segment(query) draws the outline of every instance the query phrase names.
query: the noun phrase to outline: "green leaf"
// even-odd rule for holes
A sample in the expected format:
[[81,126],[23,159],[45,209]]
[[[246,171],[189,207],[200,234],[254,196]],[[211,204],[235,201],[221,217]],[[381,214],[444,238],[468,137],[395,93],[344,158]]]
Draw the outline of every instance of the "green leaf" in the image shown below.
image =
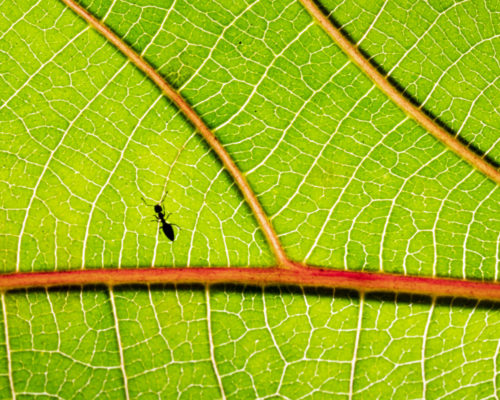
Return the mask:
[[[80,3],[126,42],[175,87],[213,131],[248,180],[290,259],[327,268],[497,281],[500,264],[500,192],[497,185],[437,141],[393,103],[323,32],[298,1],[212,2],[100,0]],[[17,290],[2,293],[0,341],[0,398],[457,398],[495,398],[499,396],[500,312],[496,303],[398,294],[370,294],[317,288],[245,287],[236,284],[215,286],[131,286]],[[170,100],[114,46],[58,0],[7,0],[0,4],[0,269],[5,272],[151,267],[270,266],[276,262],[256,219],[222,162]],[[448,130],[497,166],[500,158],[499,11],[495,1],[350,1],[339,3],[326,0],[320,4],[324,12],[401,91]],[[152,204],[159,203],[167,190],[164,206],[170,222],[178,225],[174,243],[165,238],[154,219]]]

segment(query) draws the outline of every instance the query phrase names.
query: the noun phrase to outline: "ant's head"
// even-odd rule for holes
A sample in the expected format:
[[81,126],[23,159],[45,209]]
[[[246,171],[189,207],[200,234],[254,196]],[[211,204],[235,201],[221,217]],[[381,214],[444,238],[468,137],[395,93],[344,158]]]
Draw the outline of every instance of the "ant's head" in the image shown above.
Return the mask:
[[156,204],[154,207],[155,214],[156,213],[162,213],[163,211],[163,209],[161,205],[160,204]]

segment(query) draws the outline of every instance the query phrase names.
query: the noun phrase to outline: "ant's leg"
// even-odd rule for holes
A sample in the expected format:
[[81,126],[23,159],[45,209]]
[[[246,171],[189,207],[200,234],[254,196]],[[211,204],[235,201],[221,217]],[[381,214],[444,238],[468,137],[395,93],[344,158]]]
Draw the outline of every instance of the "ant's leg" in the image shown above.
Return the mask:
[[179,228],[179,233],[177,234],[179,234],[181,230],[182,232],[182,228],[176,224],[170,224],[173,228],[175,226],[178,230]]
[[[168,223],[171,225],[178,227],[180,229],[181,229],[178,225],[173,223]],[[166,221],[172,213],[169,213],[165,218]]]
[[179,225],[171,223],[169,224],[176,227],[180,230],[182,230],[182,229]]
[[[175,226],[178,228],[180,229],[178,230],[182,230],[182,228],[176,224],[172,223],[169,223],[170,225]],[[165,218],[166,221],[172,213],[169,213]]]

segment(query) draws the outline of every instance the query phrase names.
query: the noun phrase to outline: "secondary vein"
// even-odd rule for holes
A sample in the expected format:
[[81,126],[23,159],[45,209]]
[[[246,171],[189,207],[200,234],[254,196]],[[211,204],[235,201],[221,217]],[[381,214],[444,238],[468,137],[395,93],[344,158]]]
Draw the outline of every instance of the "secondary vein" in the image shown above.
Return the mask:
[[156,70],[106,26],[81,6],[73,0],[60,0],[93,27],[118,49],[138,68],[152,80],[173,103],[177,106],[217,155],[234,180],[240,190],[258,222],[274,254],[279,265],[285,268],[290,266],[284,251],[274,230],[253,190],[252,190],[243,174],[210,129],[196,112],[187,102],[180,93],[170,86]]
[[408,115],[424,128],[431,134],[464,160],[498,184],[500,184],[500,171],[482,157],[478,155],[456,137],[451,135],[426,114],[419,108],[414,105],[390,83],[388,79],[379,72],[362,54],[355,45],[351,43],[318,7],[313,0],[300,0],[305,8],[329,36],[348,56],[372,81],[381,90],[399,107]]

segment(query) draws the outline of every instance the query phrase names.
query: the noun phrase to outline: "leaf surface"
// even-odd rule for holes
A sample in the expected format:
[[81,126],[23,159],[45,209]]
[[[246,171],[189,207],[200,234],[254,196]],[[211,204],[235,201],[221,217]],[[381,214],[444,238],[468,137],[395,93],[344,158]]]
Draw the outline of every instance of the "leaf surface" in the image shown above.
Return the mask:
[[[498,281],[499,266],[500,200],[498,186],[443,146],[388,99],[321,30],[298,1],[217,2],[127,1],[82,1],[82,4],[154,67],[183,95],[216,135],[246,177],[272,223],[289,258],[328,268]],[[344,290],[226,286],[168,286],[13,290],[2,294],[3,327],[0,331],[0,397],[119,398],[497,398],[498,392],[499,309],[497,304],[396,294],[362,294]],[[0,146],[2,165],[0,180],[0,242],[3,272],[171,266],[263,267],[273,265],[273,255],[248,205],[222,163],[170,100],[119,51],[57,0],[21,1],[8,0],[0,4]],[[499,159],[499,11],[492,0],[455,2],[322,2],[322,8],[381,70],[426,112],[494,163]],[[158,229],[151,204],[159,203],[167,190],[164,204],[169,222],[177,224],[175,242],[169,242]]]

